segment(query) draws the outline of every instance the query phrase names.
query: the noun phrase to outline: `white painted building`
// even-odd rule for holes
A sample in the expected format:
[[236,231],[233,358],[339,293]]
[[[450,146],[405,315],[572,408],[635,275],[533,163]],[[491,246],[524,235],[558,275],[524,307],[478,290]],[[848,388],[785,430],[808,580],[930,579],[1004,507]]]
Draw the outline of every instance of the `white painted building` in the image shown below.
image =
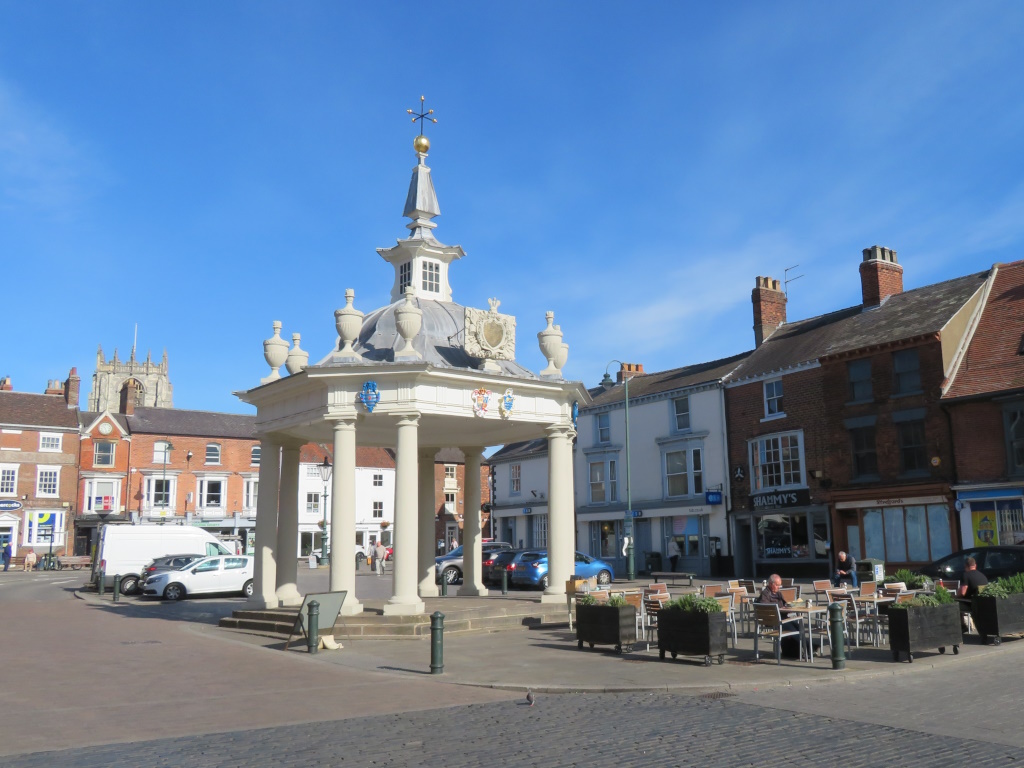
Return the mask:
[[493,535],[496,540],[508,542],[518,548],[546,548],[548,527],[548,447],[546,439],[540,439],[506,445],[488,459],[492,469],[492,507]]

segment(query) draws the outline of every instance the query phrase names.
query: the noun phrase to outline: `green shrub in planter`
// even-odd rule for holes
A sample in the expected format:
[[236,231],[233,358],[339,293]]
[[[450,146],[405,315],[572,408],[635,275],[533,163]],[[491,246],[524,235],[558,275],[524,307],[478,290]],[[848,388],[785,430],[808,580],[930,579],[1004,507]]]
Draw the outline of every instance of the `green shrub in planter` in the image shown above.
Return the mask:
[[1000,644],[1002,635],[1024,632],[1024,575],[1019,574],[1002,578],[985,587],[981,593],[971,599],[971,616],[983,644],[987,643],[990,636],[996,645]]
[[658,614],[658,636],[659,658],[664,659],[667,652],[675,659],[679,654],[703,656],[705,666],[711,666],[712,657],[717,656],[719,664],[723,664],[728,640],[727,618],[719,602],[713,598],[707,598],[694,595],[686,595],[667,604]]
[[889,583],[903,582],[908,588],[916,590],[925,588],[928,579],[923,575],[913,572],[908,569],[899,569],[894,574],[886,576],[884,582]]
[[946,590],[942,590],[945,594],[944,598],[929,596],[918,596],[910,601],[891,605],[889,613],[889,634],[893,660],[898,662],[900,652],[906,653],[911,663],[915,652],[936,648],[944,654],[946,646],[952,646],[954,654],[959,653],[959,646],[963,640],[960,619],[960,608]]

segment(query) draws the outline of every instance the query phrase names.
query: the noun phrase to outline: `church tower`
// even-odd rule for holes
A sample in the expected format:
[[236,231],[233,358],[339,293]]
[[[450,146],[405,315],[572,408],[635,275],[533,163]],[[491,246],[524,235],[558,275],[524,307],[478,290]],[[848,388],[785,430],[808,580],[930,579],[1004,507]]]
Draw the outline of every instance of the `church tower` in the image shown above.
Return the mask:
[[118,412],[121,404],[122,391],[130,387],[130,382],[134,381],[135,400],[133,406],[140,407],[173,408],[173,388],[169,380],[167,353],[165,349],[161,363],[154,363],[149,352],[144,363],[136,360],[134,346],[128,361],[120,362],[116,348],[110,361],[106,363],[101,345],[97,352],[96,369],[92,378],[92,389],[89,396],[88,410],[94,412],[105,411]]

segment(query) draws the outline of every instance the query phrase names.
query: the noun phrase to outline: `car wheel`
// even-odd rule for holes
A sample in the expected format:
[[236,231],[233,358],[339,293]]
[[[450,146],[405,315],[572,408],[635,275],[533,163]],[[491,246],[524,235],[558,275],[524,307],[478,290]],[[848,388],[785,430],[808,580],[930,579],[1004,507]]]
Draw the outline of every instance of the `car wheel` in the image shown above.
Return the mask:
[[139,584],[138,577],[129,575],[123,578],[120,583],[120,593],[123,595],[130,595],[136,592]]
[[185,589],[181,584],[175,583],[170,583],[165,589],[163,595],[164,599],[171,601],[177,601],[182,599],[185,594]]
[[599,584],[605,585],[610,584],[612,580],[610,572],[606,570],[601,570],[597,576],[597,580]]
[[546,573],[540,580],[539,585],[541,589],[547,589],[549,583],[549,579]]
[[456,568],[453,567],[447,568],[443,571],[443,577],[446,583],[450,585],[455,584],[461,577],[461,572]]
[[252,578],[251,580],[246,581],[242,589],[242,594],[248,598],[253,596],[254,592],[254,584]]

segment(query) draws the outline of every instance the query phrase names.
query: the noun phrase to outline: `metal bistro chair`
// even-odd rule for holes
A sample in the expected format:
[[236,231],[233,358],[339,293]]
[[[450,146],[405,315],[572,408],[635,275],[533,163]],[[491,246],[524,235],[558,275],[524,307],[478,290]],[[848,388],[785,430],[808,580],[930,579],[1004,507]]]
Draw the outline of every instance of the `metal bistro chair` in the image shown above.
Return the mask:
[[825,599],[825,592],[834,588],[830,579],[822,579],[820,580],[814,580],[812,583],[812,588],[815,594],[815,599],[822,600],[820,599]]
[[745,589],[748,594],[752,595],[756,594],[756,586],[754,580],[750,579],[739,579],[739,585]]
[[795,587],[782,587],[779,591],[786,603],[792,603],[798,599],[800,592],[799,588]]
[[658,616],[667,601],[655,596],[645,596],[643,600],[644,615],[643,634],[649,650],[651,641],[658,628]]
[[[784,637],[795,636],[799,638],[802,634],[800,627],[801,618],[797,617],[783,619],[778,604],[754,603],[754,610],[756,627],[754,641],[755,661],[759,661],[759,652],[758,643],[759,639],[772,639],[774,646],[774,650],[777,664],[781,665],[781,641]],[[803,644],[801,640],[800,645],[801,649],[800,654],[803,659]]]
[[722,584],[706,584],[701,587],[702,597],[713,597],[726,592],[726,587]]
[[732,594],[714,596],[716,601],[717,600],[726,616],[727,626],[731,629],[733,648],[736,648],[737,637],[736,620],[734,605],[735,596]]
[[635,609],[635,632],[638,638],[642,636],[643,628],[643,614],[644,606],[643,597],[640,592],[626,592],[623,595],[627,605],[632,605]]

